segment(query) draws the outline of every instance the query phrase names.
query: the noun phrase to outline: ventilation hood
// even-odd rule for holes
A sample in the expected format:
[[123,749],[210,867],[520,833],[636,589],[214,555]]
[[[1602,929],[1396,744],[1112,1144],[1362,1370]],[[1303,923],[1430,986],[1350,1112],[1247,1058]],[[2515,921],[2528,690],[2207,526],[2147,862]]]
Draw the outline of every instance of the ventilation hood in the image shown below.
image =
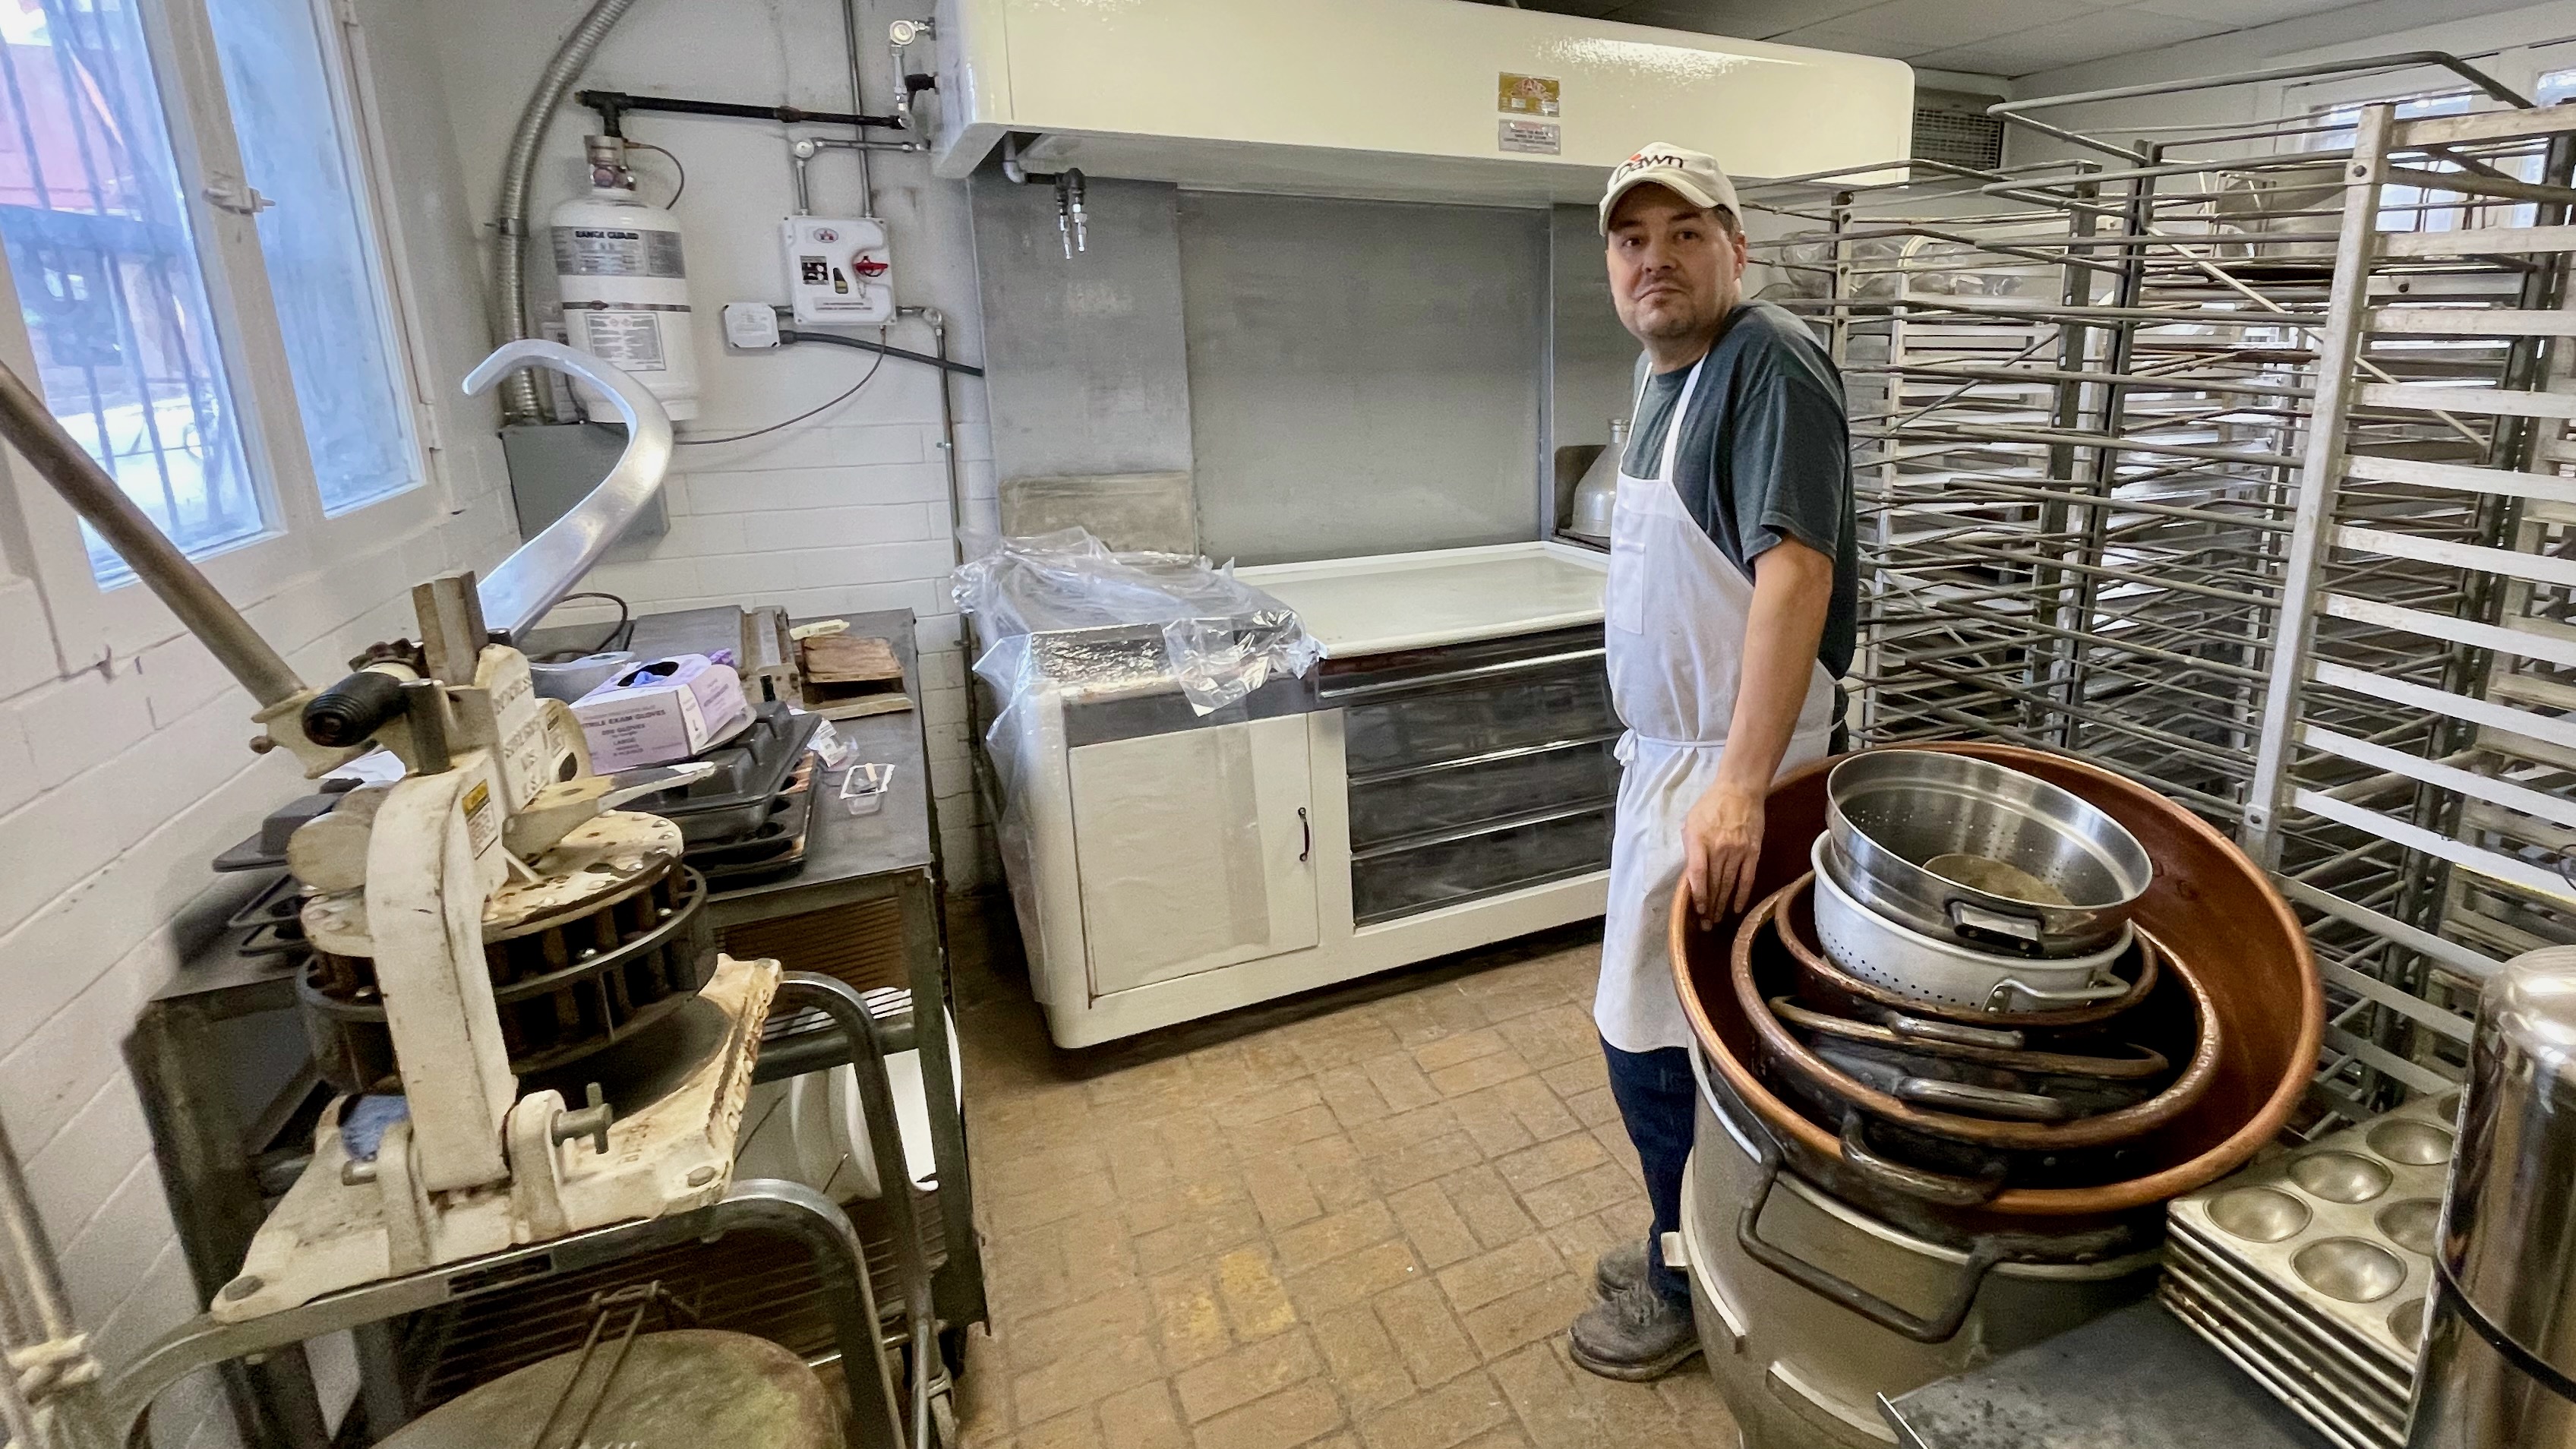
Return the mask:
[[1898,61],[1445,0],[941,0],[937,17],[941,70],[933,169],[944,178],[970,175],[1011,140],[1028,169],[1179,183],[1197,188],[1541,205],[1595,200],[1608,169],[1650,140],[1708,151],[1739,178],[1778,177],[1904,158],[1912,121],[1913,71]]

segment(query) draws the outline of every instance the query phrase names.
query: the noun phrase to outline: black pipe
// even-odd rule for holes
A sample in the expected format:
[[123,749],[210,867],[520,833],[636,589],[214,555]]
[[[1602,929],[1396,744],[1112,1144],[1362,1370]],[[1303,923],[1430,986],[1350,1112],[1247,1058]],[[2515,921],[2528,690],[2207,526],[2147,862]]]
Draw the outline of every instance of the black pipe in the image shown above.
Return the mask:
[[772,121],[784,124],[825,124],[896,130],[909,130],[899,117],[808,110],[792,106],[771,106],[632,94],[620,91],[584,90],[576,93],[576,102],[599,113],[605,134],[620,135],[620,116],[629,111],[700,115]]
[[833,334],[794,331],[781,328],[779,336],[782,343],[815,342],[851,347],[930,366],[966,376],[982,377],[986,374],[981,367],[875,342]]

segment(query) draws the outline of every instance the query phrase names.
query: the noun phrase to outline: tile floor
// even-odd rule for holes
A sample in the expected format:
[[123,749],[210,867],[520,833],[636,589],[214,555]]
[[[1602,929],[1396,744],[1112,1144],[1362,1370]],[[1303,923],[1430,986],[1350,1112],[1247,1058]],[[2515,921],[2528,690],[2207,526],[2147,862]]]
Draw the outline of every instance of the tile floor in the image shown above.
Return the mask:
[[1699,1363],[1652,1387],[1602,1381],[1566,1360],[1566,1326],[1588,1304],[1595,1253],[1648,1226],[1633,1154],[1618,1123],[1588,1012],[1598,931],[1565,933],[1075,1054],[1054,1050],[1013,960],[983,972],[960,956],[959,1015],[993,1330],[971,1340],[959,1406],[968,1444],[984,1449],[1492,1449],[1737,1445],[1735,1427]]

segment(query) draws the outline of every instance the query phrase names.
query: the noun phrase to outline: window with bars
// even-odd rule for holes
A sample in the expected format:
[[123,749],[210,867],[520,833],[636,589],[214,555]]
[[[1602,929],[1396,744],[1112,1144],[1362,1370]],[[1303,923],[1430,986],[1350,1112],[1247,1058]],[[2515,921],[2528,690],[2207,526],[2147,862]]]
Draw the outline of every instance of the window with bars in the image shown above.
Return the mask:
[[[339,72],[335,30],[308,0],[190,0],[198,26],[153,25],[134,0],[0,0],[0,239],[36,366],[34,382],[59,420],[192,557],[222,552],[283,531],[294,519],[351,510],[421,483],[424,469],[407,424],[403,365]],[[225,96],[180,98],[166,78],[206,73],[164,54],[180,34],[210,36]],[[260,267],[274,306],[257,316],[219,308],[209,279]],[[254,257],[226,256],[205,207],[257,214]],[[130,579],[123,562],[84,529],[93,574],[106,586]],[[250,329],[262,332],[250,355],[284,356],[281,377],[241,365]],[[237,170],[250,178],[242,187],[188,182]],[[209,114],[224,119],[228,135],[197,135]],[[304,447],[278,445],[291,432]]]

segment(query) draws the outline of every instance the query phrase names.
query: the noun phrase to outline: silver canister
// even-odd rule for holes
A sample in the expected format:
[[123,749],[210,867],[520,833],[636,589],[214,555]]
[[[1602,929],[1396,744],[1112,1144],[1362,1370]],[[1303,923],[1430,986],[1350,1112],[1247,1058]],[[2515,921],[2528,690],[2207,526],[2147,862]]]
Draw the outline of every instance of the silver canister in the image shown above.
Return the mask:
[[2418,1367],[2416,1396],[2407,1439],[2410,1449],[2491,1449],[2495,1446],[2576,1446],[2576,948],[2556,947],[2520,956],[2490,980],[2483,991],[2453,1168],[2436,1255],[2438,1285]]

